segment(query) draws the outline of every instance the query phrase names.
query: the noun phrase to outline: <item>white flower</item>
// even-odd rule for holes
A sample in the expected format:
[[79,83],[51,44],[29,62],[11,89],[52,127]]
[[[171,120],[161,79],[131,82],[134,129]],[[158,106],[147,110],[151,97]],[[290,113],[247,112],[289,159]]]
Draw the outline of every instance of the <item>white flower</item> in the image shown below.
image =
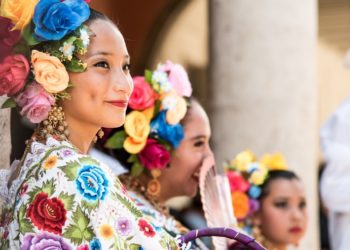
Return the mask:
[[161,85],[164,84],[166,84],[168,82],[168,78],[166,73],[162,71],[157,71],[159,70],[155,71],[154,71],[152,75],[152,81],[157,82]]
[[177,98],[176,98],[173,96],[168,96],[162,100],[162,108],[166,110],[170,110],[174,108],[176,106],[177,102]]
[[72,58],[73,53],[75,49],[75,46],[71,43],[64,42],[62,47],[59,48],[59,50],[63,53],[65,57],[67,57],[68,60],[71,60]]
[[90,42],[90,37],[88,31],[87,32],[86,28],[82,28],[81,30],[80,28],[80,39],[82,40],[83,44],[84,47],[87,48]]
[[[175,240],[177,244],[180,248],[180,250],[191,250],[191,242],[185,243],[181,240],[181,236],[179,235],[178,234],[175,238]],[[180,245],[181,243],[181,247]]]

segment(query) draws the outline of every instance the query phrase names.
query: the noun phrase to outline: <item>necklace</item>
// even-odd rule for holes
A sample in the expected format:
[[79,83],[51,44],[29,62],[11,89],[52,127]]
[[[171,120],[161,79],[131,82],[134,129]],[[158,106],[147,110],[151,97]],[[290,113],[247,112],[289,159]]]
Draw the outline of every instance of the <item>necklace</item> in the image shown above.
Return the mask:
[[162,214],[167,217],[171,217],[170,216],[169,208],[162,202],[157,198],[159,197],[152,196],[148,194],[147,189],[141,182],[138,178],[133,178],[129,175],[125,174],[124,175],[120,175],[119,178],[124,185],[126,186],[127,190],[131,190],[139,194],[147,200],[156,210]]

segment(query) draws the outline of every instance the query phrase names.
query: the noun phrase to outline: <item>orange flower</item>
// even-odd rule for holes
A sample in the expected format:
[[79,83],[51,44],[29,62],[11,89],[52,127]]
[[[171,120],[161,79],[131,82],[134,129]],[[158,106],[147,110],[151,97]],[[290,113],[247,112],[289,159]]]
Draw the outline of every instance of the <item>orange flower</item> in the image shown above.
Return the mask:
[[35,7],[38,1],[39,0],[16,0],[18,1],[10,0],[3,0],[1,1],[0,11],[0,15],[4,17],[6,17],[13,21],[14,25],[15,23],[14,29],[17,30],[23,30],[28,24],[32,18],[33,16]]
[[183,98],[176,94],[176,92],[172,91],[171,91],[162,96],[162,109],[166,109],[167,110],[166,115],[166,120],[169,124],[174,125],[180,122],[181,118],[182,120],[186,114],[187,110],[187,104],[184,98]]
[[46,170],[53,169],[51,168],[55,167],[56,164],[58,160],[58,157],[55,155],[51,155],[53,156],[50,156],[45,160],[43,164],[43,168]]
[[248,215],[249,209],[249,200],[248,196],[244,193],[239,191],[236,191],[231,194],[234,211],[234,213],[238,220],[239,219],[243,219]]
[[113,236],[113,228],[110,226],[106,224],[102,225],[99,229],[101,237],[105,239],[111,239]]
[[147,140],[147,138],[150,132],[150,126],[149,121],[145,114],[139,111],[135,111],[130,112],[126,117],[124,126],[125,130],[129,137],[124,141],[124,149],[128,152],[132,154],[135,154],[141,151],[145,145]]
[[67,71],[65,67],[58,58],[42,52],[33,49],[31,59],[34,70],[35,76],[35,80],[42,85],[47,92],[52,93],[57,93],[64,90],[68,87],[69,80],[69,76]]

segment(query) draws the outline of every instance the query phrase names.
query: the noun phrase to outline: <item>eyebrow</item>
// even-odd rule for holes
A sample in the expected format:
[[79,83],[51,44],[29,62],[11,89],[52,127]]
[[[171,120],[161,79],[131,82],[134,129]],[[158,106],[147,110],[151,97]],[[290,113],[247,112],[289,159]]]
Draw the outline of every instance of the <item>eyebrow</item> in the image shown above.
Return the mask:
[[[94,53],[88,56],[91,57],[99,55],[111,56],[114,54],[112,53],[103,51],[99,51],[95,53]],[[125,59],[130,59],[130,55],[128,54],[127,54],[123,56]]]
[[191,137],[190,140],[204,139],[208,138],[204,135],[196,135],[198,136]]

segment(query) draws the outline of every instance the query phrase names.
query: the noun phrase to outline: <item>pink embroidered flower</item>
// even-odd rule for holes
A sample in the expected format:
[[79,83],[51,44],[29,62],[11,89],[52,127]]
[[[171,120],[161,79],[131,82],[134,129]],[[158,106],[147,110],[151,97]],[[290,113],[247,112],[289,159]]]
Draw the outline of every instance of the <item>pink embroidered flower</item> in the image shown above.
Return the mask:
[[181,65],[172,63],[171,61],[167,61],[166,63],[159,66],[158,70],[164,71],[168,74],[168,78],[170,82],[179,95],[182,96],[190,97],[192,93],[192,87],[187,74],[185,70]]
[[10,55],[5,58],[0,65],[0,96],[5,95],[12,96],[18,93],[24,86],[28,75],[30,70],[29,61],[22,55]]
[[86,245],[82,245],[80,246],[75,250],[89,250],[89,246],[85,244]]
[[169,164],[170,160],[170,154],[163,145],[159,144],[156,139],[149,139],[151,138],[147,139],[146,145],[142,151],[138,154],[141,164],[148,169],[162,169],[164,168]]
[[16,101],[21,108],[22,106],[21,115],[25,116],[33,123],[39,123],[45,119],[46,119],[51,108],[55,101],[54,97],[45,91],[43,87],[39,83],[34,82],[27,87],[16,99]]
[[145,81],[144,77],[142,77],[138,76],[133,78],[134,88],[129,100],[129,107],[135,110],[143,110],[148,108],[154,105],[155,101],[158,97],[157,93],[153,90],[151,86]]
[[115,226],[116,228],[116,230],[120,235],[125,236],[129,235],[132,230],[131,222],[126,218],[124,217],[120,217],[122,218],[118,218],[118,219]]
[[246,192],[249,188],[250,184],[239,174],[236,172],[232,171],[228,171],[227,174],[229,181],[231,192],[239,191],[242,192]]

